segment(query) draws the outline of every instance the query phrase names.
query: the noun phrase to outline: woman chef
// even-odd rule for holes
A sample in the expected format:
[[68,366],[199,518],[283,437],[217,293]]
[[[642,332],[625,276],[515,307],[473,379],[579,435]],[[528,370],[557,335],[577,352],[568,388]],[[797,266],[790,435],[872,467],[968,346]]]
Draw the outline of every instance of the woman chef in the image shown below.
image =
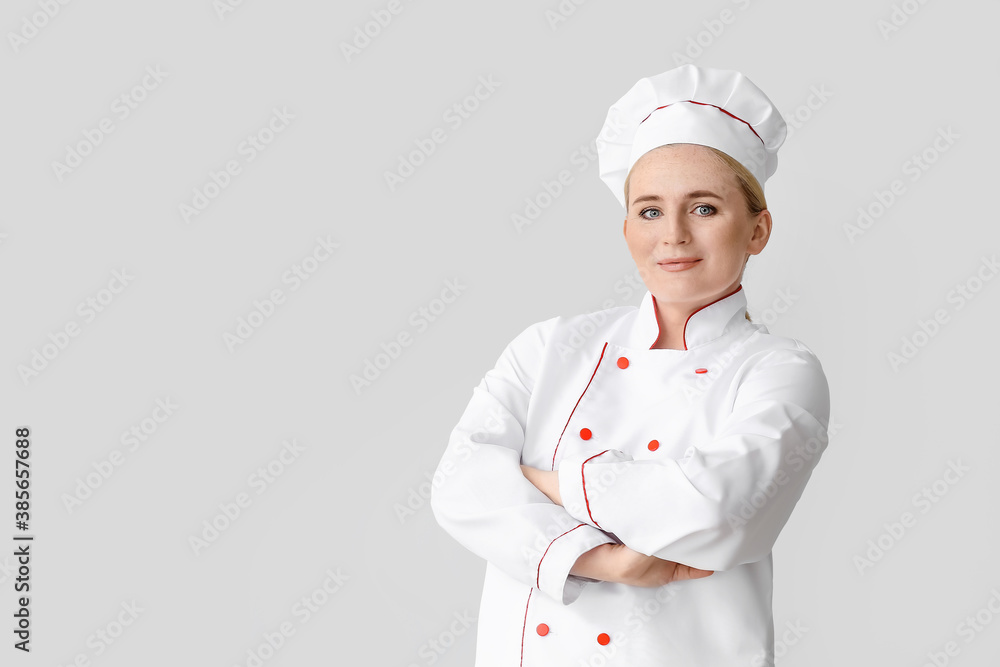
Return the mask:
[[772,224],[760,186],[776,169],[776,152],[787,132],[779,112],[761,90],[739,72],[686,65],[637,82],[610,110],[597,143],[601,176],[625,208],[624,239],[648,289],[640,304],[571,317],[558,316],[529,326],[511,342],[474,391],[438,467],[431,502],[438,523],[462,545],[488,561],[479,619],[475,667],[681,666],[686,667],[760,666],[773,664],[772,548],[828,442],[829,388],[819,360],[807,346],[749,321],[741,279],[747,259],[765,248]]

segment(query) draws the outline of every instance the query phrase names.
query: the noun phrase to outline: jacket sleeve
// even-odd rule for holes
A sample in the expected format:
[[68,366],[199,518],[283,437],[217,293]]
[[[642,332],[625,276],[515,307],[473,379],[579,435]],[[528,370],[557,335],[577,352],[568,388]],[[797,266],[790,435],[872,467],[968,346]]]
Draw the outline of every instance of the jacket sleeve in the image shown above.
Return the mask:
[[578,557],[594,547],[616,541],[599,529],[573,518],[563,507],[553,503],[523,476],[520,466],[529,401],[549,333],[557,318],[530,325],[505,349],[496,364],[473,390],[472,398],[450,436],[448,445],[435,473],[430,503],[438,524],[464,547],[496,566],[516,580],[536,588],[565,605],[577,600],[586,584],[595,580],[568,574]]
[[683,459],[635,460],[620,450],[610,449],[596,455],[566,457],[560,465],[558,481],[563,503],[580,521],[613,534],[632,550],[707,570],[724,570],[768,556],[827,444],[830,407],[829,387],[819,360],[801,343],[798,348],[764,351],[741,376],[730,413],[710,442],[691,443]]

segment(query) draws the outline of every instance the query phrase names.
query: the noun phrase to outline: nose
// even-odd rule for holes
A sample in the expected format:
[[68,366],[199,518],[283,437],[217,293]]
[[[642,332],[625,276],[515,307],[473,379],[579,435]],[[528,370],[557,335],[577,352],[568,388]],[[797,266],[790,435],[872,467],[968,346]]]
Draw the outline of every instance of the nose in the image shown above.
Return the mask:
[[687,243],[690,239],[690,232],[687,217],[683,211],[665,210],[660,217],[660,236],[661,242],[670,245],[679,245]]

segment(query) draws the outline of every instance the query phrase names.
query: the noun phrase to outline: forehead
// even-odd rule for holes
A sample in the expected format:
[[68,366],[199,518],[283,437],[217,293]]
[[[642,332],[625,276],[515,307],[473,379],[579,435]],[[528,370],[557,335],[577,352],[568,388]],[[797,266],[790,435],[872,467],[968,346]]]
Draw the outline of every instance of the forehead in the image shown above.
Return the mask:
[[689,144],[674,144],[656,148],[641,156],[634,165],[630,179],[630,195],[635,196],[649,192],[677,192],[701,189],[712,189],[725,197],[736,194],[739,186],[738,180],[730,168],[713,154],[711,150],[705,146]]

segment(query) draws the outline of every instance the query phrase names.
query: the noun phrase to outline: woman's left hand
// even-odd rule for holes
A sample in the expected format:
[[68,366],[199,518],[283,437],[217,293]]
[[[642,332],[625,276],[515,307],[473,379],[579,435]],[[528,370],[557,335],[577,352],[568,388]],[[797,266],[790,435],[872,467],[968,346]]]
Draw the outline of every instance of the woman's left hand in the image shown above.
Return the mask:
[[527,479],[553,502],[558,505],[562,505],[558,479],[558,471],[546,471],[524,465],[520,465],[522,472]]

